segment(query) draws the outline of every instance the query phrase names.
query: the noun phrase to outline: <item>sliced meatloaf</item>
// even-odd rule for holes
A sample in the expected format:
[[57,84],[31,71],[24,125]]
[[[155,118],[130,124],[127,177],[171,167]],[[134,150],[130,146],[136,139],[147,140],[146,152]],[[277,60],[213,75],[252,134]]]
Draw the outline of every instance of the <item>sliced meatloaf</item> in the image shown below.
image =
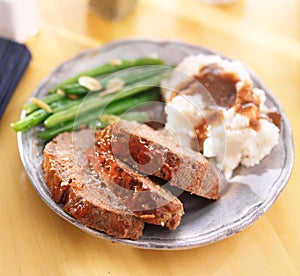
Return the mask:
[[107,127],[101,131],[97,131],[96,136],[97,146],[106,151],[112,152],[110,153],[125,162],[135,169],[147,175],[151,175],[156,176],[168,181],[170,185],[177,187],[197,195],[210,199],[219,199],[219,183],[217,175],[208,160],[204,158],[202,154],[194,151],[188,148],[180,147],[178,143],[171,137],[166,136],[146,125],[131,121],[127,121],[119,120],[119,121]]
[[99,175],[103,176],[108,187],[118,196],[119,200],[133,212],[136,216],[138,218],[147,223],[165,226],[171,229],[175,229],[180,223],[181,218],[184,213],[183,206],[179,199],[173,195],[167,190],[155,183],[147,177],[141,175],[124,163],[106,151],[97,146],[94,146],[89,149],[87,153],[87,158]]
[[86,157],[86,152],[87,148],[94,144],[95,138],[94,131],[88,130],[80,130],[82,131],[70,133],[63,133],[55,138],[45,146],[43,167],[45,179],[53,197],[56,202],[64,204],[64,210],[71,215],[87,226],[98,230],[119,238],[126,238],[136,240],[143,234],[144,222],[136,218],[131,211],[118,201],[118,199],[105,184],[100,176],[87,164]]

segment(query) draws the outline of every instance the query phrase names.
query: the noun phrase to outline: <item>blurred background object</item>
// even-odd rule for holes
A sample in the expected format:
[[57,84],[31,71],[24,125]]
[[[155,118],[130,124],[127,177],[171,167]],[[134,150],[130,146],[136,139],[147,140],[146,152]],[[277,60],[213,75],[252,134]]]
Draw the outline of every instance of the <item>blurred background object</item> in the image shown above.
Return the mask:
[[31,59],[31,53],[25,45],[6,39],[0,37],[0,120],[10,99],[13,94],[15,89],[24,73]]
[[115,21],[120,20],[133,11],[136,6],[137,2],[137,0],[90,0],[89,5],[90,3],[90,7],[102,16],[110,20]]
[[238,1],[239,0],[204,0],[204,2],[211,4],[216,4],[223,5],[232,4]]
[[27,38],[37,33],[39,28],[40,20],[39,6],[37,0],[0,0],[0,36],[10,39],[14,40],[21,43],[25,42]]

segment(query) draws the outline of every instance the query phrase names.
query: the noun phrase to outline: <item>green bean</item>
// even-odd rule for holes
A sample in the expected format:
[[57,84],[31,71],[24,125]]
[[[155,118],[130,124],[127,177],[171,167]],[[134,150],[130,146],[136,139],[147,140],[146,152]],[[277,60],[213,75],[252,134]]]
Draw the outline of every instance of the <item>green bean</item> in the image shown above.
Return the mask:
[[161,80],[166,74],[166,73],[170,72],[170,68],[166,66],[164,74],[157,75],[142,81],[132,84],[134,85],[129,85],[125,87],[120,91],[111,94],[107,94],[101,97],[102,96],[87,97],[82,103],[69,108],[51,115],[43,122],[47,129],[70,120],[74,120],[75,117],[82,114],[92,111],[96,109],[101,108],[110,103],[114,101],[126,98],[132,96],[136,95],[150,88],[159,84]]
[[145,122],[149,121],[149,116],[148,112],[142,111],[131,111],[127,113],[126,113],[121,116],[121,119],[128,120],[132,120],[137,121],[141,123],[145,123]]
[[94,124],[89,124],[89,126],[92,126],[97,129],[103,129],[109,125],[110,124],[119,120],[120,119],[131,121],[133,120],[136,121],[143,123],[149,121],[149,116],[147,112],[141,111],[134,111],[130,112],[124,114],[123,113],[121,117],[116,115],[110,114],[104,114],[98,118],[98,121],[93,125]]
[[[64,86],[64,91],[67,95],[71,95],[84,96],[90,92],[90,90],[84,87],[77,83],[71,83],[73,84],[68,84]],[[98,91],[93,91],[92,93],[98,92],[102,90],[102,89]]]
[[164,64],[164,61],[160,59],[156,58],[146,57],[142,57],[144,58],[139,58],[134,60],[122,59],[120,59],[115,62],[112,61],[101,65],[98,67],[80,73],[62,82],[53,88],[50,92],[54,92],[59,88],[65,89],[64,88],[64,86],[68,84],[75,83],[76,83],[79,77],[83,76],[98,77],[103,75],[112,73],[128,68],[137,66],[150,65],[157,65]]
[[18,121],[14,123],[11,123],[10,126],[16,131],[25,131],[35,126],[41,122],[48,117],[50,113],[42,109],[38,109],[27,116],[21,120]]
[[[163,66],[148,65],[150,66],[145,66],[135,67],[123,70],[111,75],[105,77],[97,78],[101,84],[101,89],[97,91],[93,91],[92,93],[98,93],[104,90],[107,86],[110,81],[116,79],[120,79],[124,81],[124,85],[128,85],[136,82],[150,77],[154,75],[162,73],[166,68]],[[67,95],[74,95],[82,97],[91,92],[88,89],[76,82],[77,83],[66,84],[63,89]]]
[[49,140],[63,132],[70,131],[78,130],[86,125],[95,126],[98,120],[99,114],[119,114],[128,110],[129,109],[146,102],[158,100],[160,95],[159,91],[156,89],[152,89],[145,93],[141,94],[134,98],[132,97],[113,102],[104,108],[102,108],[96,112],[96,111],[77,116],[74,120],[68,121],[61,124],[45,130],[39,133],[38,137],[43,140]]
[[[41,100],[47,104],[51,104],[52,103],[60,100],[64,98],[66,96],[55,93],[52,93],[54,94],[50,94],[42,98]],[[28,102],[23,105],[23,109],[25,110],[26,114],[29,114],[34,111],[40,108],[39,107],[39,106],[32,102]]]
[[[22,131],[22,132],[26,131],[40,123],[48,117],[48,116],[52,114],[48,112],[43,109],[39,109],[32,112],[28,115],[22,119],[15,123],[12,123],[11,126],[15,131]],[[53,103],[49,105],[53,112],[58,112],[75,105],[79,103],[79,101],[64,99],[60,99],[62,100]]]

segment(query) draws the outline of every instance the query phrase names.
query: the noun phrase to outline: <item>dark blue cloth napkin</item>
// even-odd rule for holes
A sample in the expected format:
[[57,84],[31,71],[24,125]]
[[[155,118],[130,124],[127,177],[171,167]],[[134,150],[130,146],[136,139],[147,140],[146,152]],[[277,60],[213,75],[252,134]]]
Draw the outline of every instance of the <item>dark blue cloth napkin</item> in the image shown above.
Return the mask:
[[17,43],[13,41],[0,37],[0,119],[17,85],[25,71],[31,59],[31,54],[25,45]]

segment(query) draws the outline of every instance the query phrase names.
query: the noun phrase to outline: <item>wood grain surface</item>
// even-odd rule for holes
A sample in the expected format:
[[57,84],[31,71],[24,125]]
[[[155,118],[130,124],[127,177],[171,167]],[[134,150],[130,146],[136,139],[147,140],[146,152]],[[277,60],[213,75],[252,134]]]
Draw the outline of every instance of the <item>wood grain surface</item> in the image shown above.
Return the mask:
[[[139,0],[136,9],[129,16],[118,22],[112,22],[102,18],[90,9],[86,0],[39,0],[42,20],[39,33],[26,42],[33,56],[31,63],[16,90],[0,122],[0,170],[1,174],[0,191],[0,275],[176,275],[300,275],[300,199],[300,168],[299,164],[300,130],[299,124],[300,112],[300,0],[240,0],[235,4],[228,6],[220,6],[210,5],[200,0]],[[174,39],[210,48],[230,57],[241,60],[254,70],[279,99],[290,121],[293,130],[295,151],[295,160],[293,172],[287,186],[271,209],[249,228],[228,239],[201,248],[179,251],[155,251],[138,249],[116,244],[90,236],[65,221],[50,210],[37,194],[26,175],[19,157],[16,134],[8,125],[19,118],[22,106],[40,81],[61,63],[87,48],[95,47],[114,40],[129,37],[136,37],[162,39]]]

